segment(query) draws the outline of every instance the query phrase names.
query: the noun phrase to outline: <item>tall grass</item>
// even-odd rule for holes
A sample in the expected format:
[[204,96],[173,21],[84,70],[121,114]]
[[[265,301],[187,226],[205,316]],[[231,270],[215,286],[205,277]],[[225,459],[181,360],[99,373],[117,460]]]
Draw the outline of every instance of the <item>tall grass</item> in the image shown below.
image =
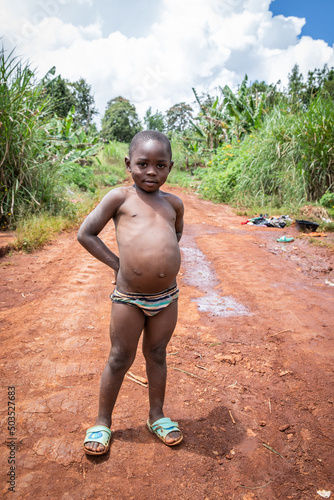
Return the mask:
[[16,239],[13,245],[15,249],[25,251],[27,254],[34,250],[43,246],[55,237],[58,233],[71,227],[71,222],[69,218],[60,215],[56,216],[53,216],[48,213],[39,213],[41,214],[31,216],[26,219],[20,219],[16,232]]
[[307,198],[312,201],[318,200],[324,195],[326,191],[333,191],[334,183],[334,103],[332,99],[321,97],[314,101],[306,113],[300,113],[297,117],[295,135],[298,146],[299,160],[297,166],[304,180],[307,192]]
[[308,110],[304,112],[300,110],[294,113],[284,104],[273,109],[266,119],[261,129],[249,135],[242,141],[223,146],[218,149],[212,161],[204,171],[199,169],[195,172],[202,179],[200,191],[204,197],[215,201],[228,202],[249,206],[256,205],[278,207],[291,204],[298,205],[307,201],[318,200],[327,191],[333,189],[334,179],[334,104],[332,100],[320,98],[313,102]]
[[98,165],[95,171],[95,178],[98,184],[105,186],[114,186],[124,181],[128,177],[128,173],[125,167],[124,159],[128,154],[129,145],[127,144],[116,141],[112,141],[104,145],[103,149],[98,156]]
[[[14,248],[26,252],[31,252],[35,249],[43,246],[54,239],[60,232],[68,230],[79,225],[83,219],[109,190],[111,186],[122,183],[127,175],[124,163],[124,157],[127,152],[128,147],[124,144],[115,142],[106,146],[103,150],[99,151],[98,156],[91,167],[94,172],[94,185],[96,189],[79,189],[81,182],[74,182],[76,178],[72,175],[72,182],[67,189],[72,197],[64,210],[57,214],[50,214],[50,212],[42,211],[37,214],[29,214],[25,216],[19,216],[16,225],[16,240],[13,245]],[[76,164],[74,174],[79,175],[83,167]],[[87,174],[85,174],[84,179],[88,179]],[[68,173],[65,168],[65,175]]]
[[53,203],[59,203],[59,198],[56,193],[58,174],[57,165],[52,163],[46,144],[48,133],[45,128],[45,124],[50,111],[50,102],[41,84],[36,82],[34,73],[29,67],[13,56],[12,52],[6,55],[3,48],[0,52],[0,185],[1,189],[0,200],[1,230],[11,224],[18,211],[33,213],[43,205],[50,207]]
[[109,158],[110,163],[116,163],[121,160],[124,164],[124,160],[125,156],[128,156],[129,149],[129,145],[127,143],[123,143],[113,140],[115,141],[111,141],[105,145],[104,149],[104,153],[105,157]]
[[18,219],[16,230],[16,239],[12,246],[17,250],[22,250],[28,253],[43,246],[54,239],[60,232],[72,229],[80,224],[84,218],[94,207],[100,197],[98,192],[94,195],[90,192],[76,192],[76,199],[72,201],[71,208],[67,210],[66,214],[51,215],[49,212],[41,212],[37,214],[30,214],[26,217]]

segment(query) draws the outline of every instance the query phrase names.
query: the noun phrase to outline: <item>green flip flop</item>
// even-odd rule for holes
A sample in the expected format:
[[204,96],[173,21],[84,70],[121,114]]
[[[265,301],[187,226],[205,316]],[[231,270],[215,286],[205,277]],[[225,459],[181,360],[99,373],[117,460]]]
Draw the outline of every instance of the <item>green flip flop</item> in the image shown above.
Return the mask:
[[292,237],[282,236],[281,238],[277,239],[277,242],[281,242],[286,243],[294,241],[294,238]]
[[[170,418],[162,418],[151,424],[147,420],[147,427],[149,431],[158,437],[162,442],[168,446],[174,446],[178,444],[183,440],[183,436],[180,430],[177,422],[172,422]],[[176,431],[181,433],[180,437],[175,441],[171,443],[166,442],[166,436],[172,432]]]
[[[84,448],[85,453],[89,455],[102,455],[108,452],[110,447],[111,435],[111,430],[107,427],[101,425],[97,425],[92,427],[87,430],[86,435],[84,442]],[[88,450],[85,446],[87,442],[96,442],[103,445],[105,448],[101,451],[96,451]]]

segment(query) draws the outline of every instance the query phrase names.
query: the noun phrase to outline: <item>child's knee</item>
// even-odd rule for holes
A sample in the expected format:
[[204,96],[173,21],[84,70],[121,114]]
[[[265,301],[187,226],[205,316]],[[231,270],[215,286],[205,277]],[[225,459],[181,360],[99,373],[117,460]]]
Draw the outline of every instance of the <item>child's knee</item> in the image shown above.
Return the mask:
[[120,372],[127,371],[133,362],[134,360],[135,354],[129,351],[115,349],[111,351],[107,362],[111,371],[115,373]]
[[143,353],[145,358],[147,361],[151,361],[157,364],[164,364],[166,359],[166,347],[167,346],[164,345],[155,347],[151,348],[148,348],[144,349]]

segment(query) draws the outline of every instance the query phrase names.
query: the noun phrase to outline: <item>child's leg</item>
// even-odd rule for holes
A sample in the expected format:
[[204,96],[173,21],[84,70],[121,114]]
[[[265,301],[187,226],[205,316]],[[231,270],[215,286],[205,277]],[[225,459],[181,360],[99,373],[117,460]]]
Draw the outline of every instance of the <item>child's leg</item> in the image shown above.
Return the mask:
[[[143,351],[146,361],[146,367],[149,385],[149,397],[150,405],[149,422],[152,424],[157,420],[164,417],[163,408],[165,393],[167,373],[166,354],[166,348],[176,326],[178,305],[176,300],[166,308],[154,316],[146,318],[143,341]],[[166,436],[166,442],[171,443],[179,439],[180,433],[175,431]]]
[[[111,415],[124,377],[134,360],[139,339],[144,326],[145,317],[141,310],[133,306],[124,304],[113,303],[112,308],[110,327],[111,351],[110,349],[109,357],[101,378],[99,404],[99,413],[94,425],[111,426]],[[88,450],[95,451],[103,451],[104,445],[94,442],[89,442],[84,445]]]

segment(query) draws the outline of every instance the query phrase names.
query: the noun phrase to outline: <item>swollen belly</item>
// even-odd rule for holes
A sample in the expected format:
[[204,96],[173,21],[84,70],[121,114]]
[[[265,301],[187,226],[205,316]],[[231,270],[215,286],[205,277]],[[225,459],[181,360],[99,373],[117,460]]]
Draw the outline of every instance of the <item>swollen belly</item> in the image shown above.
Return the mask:
[[152,254],[152,252],[135,249],[129,257],[120,257],[120,269],[117,278],[117,287],[124,292],[131,292],[156,293],[165,289],[175,283],[175,279],[179,270],[181,261],[179,248],[178,245],[164,250],[161,255]]

